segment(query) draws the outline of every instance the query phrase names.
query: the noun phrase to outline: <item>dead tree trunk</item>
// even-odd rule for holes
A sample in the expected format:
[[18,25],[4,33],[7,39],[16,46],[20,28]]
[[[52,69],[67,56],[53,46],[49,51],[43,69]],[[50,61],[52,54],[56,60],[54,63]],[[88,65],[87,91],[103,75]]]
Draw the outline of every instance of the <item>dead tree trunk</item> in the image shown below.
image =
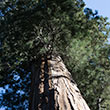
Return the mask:
[[29,110],[90,110],[84,99],[83,99],[77,86],[72,79],[71,76],[70,72],[67,70],[61,58],[59,57],[51,56],[53,57],[44,57],[40,59],[38,63],[32,65],[32,77],[31,88],[30,101]]

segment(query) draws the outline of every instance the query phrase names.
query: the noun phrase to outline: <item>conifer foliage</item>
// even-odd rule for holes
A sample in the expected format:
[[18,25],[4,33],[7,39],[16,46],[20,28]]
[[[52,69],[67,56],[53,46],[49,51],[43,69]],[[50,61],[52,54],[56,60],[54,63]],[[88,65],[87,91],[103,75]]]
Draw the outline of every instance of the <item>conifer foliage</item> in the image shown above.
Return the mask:
[[[108,83],[110,70],[109,71],[110,65],[110,61],[109,56],[110,48],[108,44],[106,43],[109,32],[107,18],[102,18],[104,17],[98,15],[97,11],[95,12],[88,8],[84,9],[85,4],[83,0],[9,0],[5,0],[0,3],[0,72],[1,84],[0,86],[6,88],[7,84],[8,88],[6,92],[0,100],[3,103],[0,106],[8,106],[7,110],[10,108],[17,109],[26,109],[28,106],[27,102],[28,102],[29,91],[30,77],[29,77],[31,73],[30,68],[31,64],[41,56],[44,55],[56,55],[61,56],[69,70],[72,74],[73,78],[77,83],[82,93],[90,106],[90,108],[94,110],[98,110],[101,104],[106,108],[106,103],[104,106],[102,100],[106,101],[105,97],[103,93],[105,87]],[[6,97],[9,95],[10,93],[10,97]],[[21,99],[18,99],[20,95]],[[16,100],[12,100],[16,97]],[[27,106],[21,106],[26,104]],[[17,79],[14,77],[17,76]]]

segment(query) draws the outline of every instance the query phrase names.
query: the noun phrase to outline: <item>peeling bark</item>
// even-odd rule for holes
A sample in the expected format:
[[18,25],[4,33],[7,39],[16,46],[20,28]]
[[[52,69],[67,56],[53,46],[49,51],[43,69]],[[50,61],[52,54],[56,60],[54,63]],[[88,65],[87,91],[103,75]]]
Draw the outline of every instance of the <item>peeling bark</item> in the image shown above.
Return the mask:
[[29,110],[90,110],[84,99],[82,97],[80,92],[75,83],[72,79],[71,74],[66,68],[61,58],[62,57],[57,57],[54,56],[50,57],[44,57],[37,63],[37,67],[36,68],[34,63],[32,66],[32,81],[31,88],[30,101]]

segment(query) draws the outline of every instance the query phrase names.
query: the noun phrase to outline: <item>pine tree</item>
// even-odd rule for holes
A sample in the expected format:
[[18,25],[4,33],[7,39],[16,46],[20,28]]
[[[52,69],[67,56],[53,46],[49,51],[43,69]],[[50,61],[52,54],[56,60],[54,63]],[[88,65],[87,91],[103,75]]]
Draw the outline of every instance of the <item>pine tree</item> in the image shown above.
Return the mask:
[[[60,69],[60,64],[56,65],[56,63],[59,61],[57,60],[54,65],[51,63],[56,59],[62,58],[68,68],[71,72],[73,77],[78,83],[79,87],[81,87],[84,95],[88,100],[91,109],[98,109],[95,107],[97,104],[97,100],[99,100],[101,93],[98,92],[97,97],[91,97],[94,96],[96,91],[100,91],[104,86],[105,82],[104,78],[105,74],[109,73],[109,69],[110,65],[108,57],[108,53],[109,49],[105,43],[107,39],[109,30],[105,27],[109,24],[105,21],[108,19],[98,16],[97,13],[93,13],[91,9],[84,9],[84,2],[81,0],[50,0],[52,1],[46,0],[42,1],[34,0],[33,1],[29,0],[22,0],[12,1],[7,2],[3,2],[1,9],[1,14],[2,14],[0,26],[1,36],[0,41],[1,39],[1,46],[0,53],[1,51],[0,66],[1,71],[0,73],[2,80],[8,76],[10,77],[13,73],[19,72],[22,77],[24,76],[24,70],[28,72],[25,73],[31,72],[31,83],[30,106],[30,110],[38,109],[45,107],[49,110],[49,107],[56,109],[60,109],[62,103],[63,105],[62,107],[69,107],[73,109],[77,110],[78,105],[74,105],[71,101],[72,101],[70,96],[69,98],[69,94],[62,100],[63,102],[54,102],[56,94],[53,88],[52,84],[57,84],[53,82],[57,79],[60,86],[63,84],[62,81],[67,81],[68,85],[74,82],[70,76],[63,76],[61,72],[61,75],[56,77],[52,75],[52,70],[50,70],[53,66],[53,73],[55,73],[54,71],[62,71],[66,68]],[[96,87],[97,82],[102,86],[98,87],[93,91],[92,87]],[[4,83],[9,83],[10,81],[5,80]],[[64,97],[61,93],[60,98]],[[93,98],[96,99],[92,104]],[[78,86],[74,84],[73,88]],[[34,88],[37,84],[37,89]],[[49,74],[51,74],[51,80],[50,78]],[[72,88],[71,84],[69,88]],[[39,100],[35,99],[39,97]],[[82,103],[84,101],[79,101]],[[82,110],[84,108],[79,108]],[[54,81],[53,78],[56,78]],[[102,72],[104,73],[102,76]],[[80,90],[76,90],[76,92]],[[99,79],[102,78],[102,80]]]

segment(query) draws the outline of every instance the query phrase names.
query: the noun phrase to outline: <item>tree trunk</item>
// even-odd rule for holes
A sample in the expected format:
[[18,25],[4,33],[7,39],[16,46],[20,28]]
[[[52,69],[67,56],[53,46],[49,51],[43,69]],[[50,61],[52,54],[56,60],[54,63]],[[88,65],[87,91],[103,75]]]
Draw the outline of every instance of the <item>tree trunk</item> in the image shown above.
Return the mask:
[[84,99],[83,99],[77,86],[72,79],[71,76],[70,72],[67,70],[61,58],[62,57],[57,57],[54,56],[50,57],[42,57],[35,65],[33,62],[32,69],[32,80],[31,84],[30,101],[29,110],[90,110]]

